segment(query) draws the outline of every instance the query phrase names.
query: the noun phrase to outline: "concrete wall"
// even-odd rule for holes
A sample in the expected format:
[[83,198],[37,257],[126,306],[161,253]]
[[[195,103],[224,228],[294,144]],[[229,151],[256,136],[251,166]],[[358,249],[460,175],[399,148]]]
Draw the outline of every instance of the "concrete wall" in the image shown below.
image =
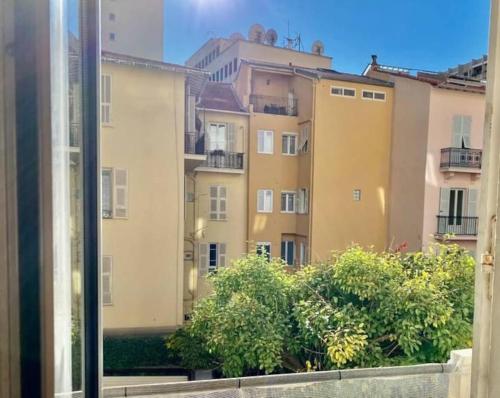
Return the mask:
[[105,332],[121,332],[167,330],[181,325],[183,321],[182,302],[183,269],[182,265],[183,245],[183,184],[184,78],[182,74],[110,64],[103,64],[102,71],[112,76],[112,124],[101,129],[102,146],[101,151],[102,167],[128,169],[128,219],[103,219],[102,228],[103,239],[102,254],[113,256],[113,304],[103,308],[103,324]]
[[[164,8],[164,0],[102,0],[101,5],[101,33],[102,49],[107,51],[155,60],[163,61]],[[114,33],[116,39],[110,40],[110,33]],[[114,21],[112,18],[111,14],[114,14]]]

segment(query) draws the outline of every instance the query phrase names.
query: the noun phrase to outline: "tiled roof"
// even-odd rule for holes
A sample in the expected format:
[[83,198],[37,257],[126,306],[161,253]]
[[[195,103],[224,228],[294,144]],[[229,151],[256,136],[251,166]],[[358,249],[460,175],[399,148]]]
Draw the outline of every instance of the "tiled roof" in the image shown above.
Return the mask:
[[198,108],[209,109],[233,112],[247,112],[239,100],[231,84],[227,83],[207,82],[202,90],[199,103],[197,105]]

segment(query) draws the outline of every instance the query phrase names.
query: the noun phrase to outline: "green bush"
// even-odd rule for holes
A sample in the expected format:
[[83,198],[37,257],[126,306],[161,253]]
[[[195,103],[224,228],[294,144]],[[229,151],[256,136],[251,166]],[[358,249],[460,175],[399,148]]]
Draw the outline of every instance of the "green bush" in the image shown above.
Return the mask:
[[199,302],[193,314],[192,323],[172,337],[166,345],[177,352],[184,364],[220,368],[223,374],[228,377],[275,372],[337,369],[349,367],[395,365],[425,362],[446,361],[451,349],[470,347],[472,330],[474,261],[464,250],[455,245],[435,245],[428,252],[405,255],[398,253],[378,253],[355,246],[343,252],[333,253],[331,261],[306,267],[295,273],[288,272],[284,263],[277,259],[267,262],[265,256],[250,254],[210,277],[214,293]]

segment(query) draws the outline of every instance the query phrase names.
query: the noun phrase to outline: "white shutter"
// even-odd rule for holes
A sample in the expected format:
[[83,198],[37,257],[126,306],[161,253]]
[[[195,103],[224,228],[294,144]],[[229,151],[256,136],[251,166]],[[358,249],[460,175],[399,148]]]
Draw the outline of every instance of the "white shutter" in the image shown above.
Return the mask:
[[128,218],[128,173],[126,169],[114,169],[114,193],[113,197],[114,205],[114,218]]
[[107,124],[111,123],[111,75],[102,75],[101,78],[101,119],[102,123]]
[[306,215],[309,211],[309,194],[308,189],[304,189],[304,213],[306,213]]
[[112,303],[112,256],[103,256],[102,259],[102,303],[105,305],[111,305]]
[[462,135],[463,143],[465,148],[471,148],[471,126],[472,120],[471,116],[463,116],[462,119]]
[[472,217],[476,217],[477,215],[478,194],[478,190],[476,189],[469,189],[468,192],[468,211],[467,216]]
[[265,149],[266,153],[268,153],[272,154],[274,151],[274,136],[273,131],[267,131],[265,135],[266,135],[265,144]]
[[461,148],[462,146],[462,116],[460,115],[454,115],[453,117],[452,132],[452,147],[457,148]]
[[266,190],[265,193],[265,211],[272,212],[273,210],[273,191],[271,190]]
[[217,220],[218,218],[218,187],[216,186],[211,186],[209,190],[210,190],[210,219],[213,220]]
[[227,188],[224,186],[219,186],[218,189],[218,200],[219,198],[218,205],[218,216],[219,220],[226,220],[227,218]]
[[448,188],[441,188],[440,191],[440,198],[439,215],[444,216],[448,216],[449,214],[450,189]]
[[265,201],[264,196],[265,198],[265,191],[263,190],[258,190],[257,195],[257,210],[260,211],[264,211]]
[[199,243],[199,276],[206,276],[208,273],[208,264],[209,260],[208,251],[208,244],[206,243]]
[[219,243],[218,246],[218,257],[219,255],[218,262],[218,267],[225,267],[226,265],[226,244],[224,243]]
[[236,143],[235,128],[235,124],[233,123],[228,123],[227,128],[227,143],[228,143],[227,147],[227,151],[230,152],[236,152]]

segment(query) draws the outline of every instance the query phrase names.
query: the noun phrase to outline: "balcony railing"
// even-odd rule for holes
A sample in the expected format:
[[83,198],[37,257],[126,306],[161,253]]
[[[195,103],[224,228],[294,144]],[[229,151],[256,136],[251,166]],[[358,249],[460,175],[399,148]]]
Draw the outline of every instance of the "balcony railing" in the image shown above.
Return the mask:
[[454,216],[437,216],[437,234],[442,235],[449,234],[465,236],[476,236],[478,231],[478,217]]
[[441,150],[441,156],[440,167],[445,169],[452,168],[458,168],[481,169],[482,155],[482,150],[478,149],[458,148],[445,148]]
[[205,154],[205,139],[203,133],[200,137],[200,134],[196,132],[185,132],[185,154],[192,154],[201,155]]
[[250,95],[250,102],[253,106],[255,112],[273,114],[280,115],[297,116],[298,112],[297,99],[295,98],[281,97],[258,95]]
[[207,160],[200,166],[205,167],[215,168],[238,169],[243,169],[243,153],[229,152],[222,150],[215,150],[206,152]]

